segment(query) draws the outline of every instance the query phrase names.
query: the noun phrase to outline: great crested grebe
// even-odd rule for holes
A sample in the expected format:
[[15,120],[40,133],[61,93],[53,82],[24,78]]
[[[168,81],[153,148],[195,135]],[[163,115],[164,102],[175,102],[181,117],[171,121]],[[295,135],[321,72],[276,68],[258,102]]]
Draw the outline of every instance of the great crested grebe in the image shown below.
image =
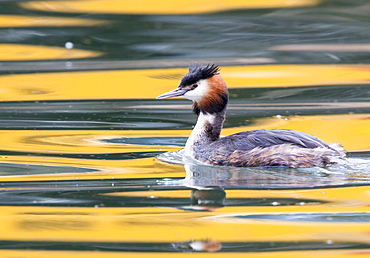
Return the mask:
[[180,85],[176,89],[158,96],[157,99],[162,99],[180,96],[193,101],[193,111],[198,117],[197,122],[185,145],[185,154],[201,162],[213,165],[223,166],[244,167],[279,166],[291,167],[295,168],[300,167],[322,167],[331,164],[342,163],[345,159],[346,151],[338,144],[327,144],[321,140],[311,135],[297,131],[285,129],[266,129],[246,131],[220,138],[220,134],[222,129],[225,118],[226,108],[228,100],[228,91],[225,83],[220,75],[218,66],[209,64],[205,66],[198,65],[194,65],[189,68],[189,72],[182,78]]

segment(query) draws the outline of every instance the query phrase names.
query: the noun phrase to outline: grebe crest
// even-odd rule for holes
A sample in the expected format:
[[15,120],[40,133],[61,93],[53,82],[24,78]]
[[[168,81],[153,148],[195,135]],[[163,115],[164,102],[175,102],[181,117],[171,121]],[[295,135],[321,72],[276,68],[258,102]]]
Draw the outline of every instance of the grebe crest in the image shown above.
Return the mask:
[[187,74],[182,79],[179,86],[175,90],[162,94],[156,98],[161,99],[176,97],[183,97],[193,101],[193,111],[198,117],[197,122],[185,145],[185,154],[206,164],[224,166],[247,167],[270,166],[303,167],[325,166],[330,164],[341,163],[345,162],[345,150],[338,144],[327,144],[321,140],[311,135],[298,131],[283,129],[264,129],[260,130],[246,131],[220,138],[221,131],[225,118],[226,108],[228,101],[228,92],[227,87],[219,72],[220,70],[218,66],[209,64],[205,66],[197,64],[191,66]]

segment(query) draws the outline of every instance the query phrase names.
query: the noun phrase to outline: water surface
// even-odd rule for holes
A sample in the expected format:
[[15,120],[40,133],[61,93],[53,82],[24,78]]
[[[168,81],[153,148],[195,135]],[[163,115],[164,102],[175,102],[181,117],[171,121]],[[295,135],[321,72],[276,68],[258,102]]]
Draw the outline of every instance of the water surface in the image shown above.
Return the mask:
[[[191,255],[224,257],[225,253],[253,257],[269,256],[274,257],[339,257],[370,254],[369,208],[370,196],[370,85],[369,4],[365,1],[274,1],[235,1],[227,3],[205,1],[203,6],[196,1],[137,2],[113,3],[109,1],[0,1],[0,195],[1,227],[0,257],[115,257],[178,256]],[[181,99],[155,100],[157,96],[176,87],[190,63],[217,63],[229,88],[230,98],[223,136],[248,129],[283,128],[298,130],[315,135],[327,142],[340,142],[348,152],[349,161],[347,165],[305,169],[273,168],[231,168],[213,167],[182,160],[181,150],[196,120],[189,101]]]

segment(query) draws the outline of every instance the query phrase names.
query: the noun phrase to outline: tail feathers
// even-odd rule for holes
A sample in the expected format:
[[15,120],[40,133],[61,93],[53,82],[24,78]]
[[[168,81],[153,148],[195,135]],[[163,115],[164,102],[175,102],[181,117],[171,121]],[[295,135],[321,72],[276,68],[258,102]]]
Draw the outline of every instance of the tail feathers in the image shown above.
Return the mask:
[[347,154],[347,153],[343,147],[340,143],[335,142],[333,143],[328,144],[330,148],[331,148],[338,152],[342,158],[345,158]]

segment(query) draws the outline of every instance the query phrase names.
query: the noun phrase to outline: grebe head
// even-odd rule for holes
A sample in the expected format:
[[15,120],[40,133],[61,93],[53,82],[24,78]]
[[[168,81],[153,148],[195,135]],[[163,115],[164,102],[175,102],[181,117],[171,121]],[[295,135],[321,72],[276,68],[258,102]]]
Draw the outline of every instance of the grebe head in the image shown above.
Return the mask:
[[182,78],[180,85],[176,89],[158,96],[157,99],[162,99],[176,97],[180,96],[193,101],[193,110],[198,116],[200,112],[206,114],[214,114],[223,111],[226,107],[228,100],[228,93],[227,88],[219,73],[219,67],[215,65],[202,66],[197,64],[191,66],[188,73]]

